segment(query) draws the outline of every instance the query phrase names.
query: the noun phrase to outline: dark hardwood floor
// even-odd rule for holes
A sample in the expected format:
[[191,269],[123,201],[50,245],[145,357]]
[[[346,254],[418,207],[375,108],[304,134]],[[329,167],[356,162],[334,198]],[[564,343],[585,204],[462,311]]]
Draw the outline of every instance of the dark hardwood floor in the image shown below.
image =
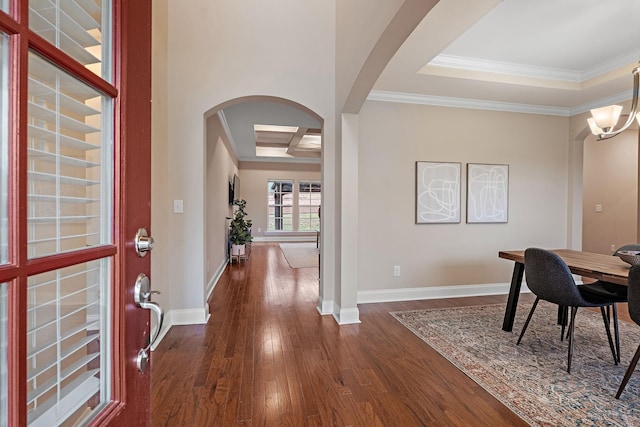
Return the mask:
[[254,243],[249,261],[228,266],[218,283],[209,302],[211,317],[207,325],[173,326],[152,356],[152,426],[411,426],[514,426],[527,425],[523,421],[389,315],[389,311],[505,302],[504,296],[449,299],[359,305],[361,324],[338,326],[332,316],[321,316],[316,309],[318,291],[317,268],[290,269],[277,244]]

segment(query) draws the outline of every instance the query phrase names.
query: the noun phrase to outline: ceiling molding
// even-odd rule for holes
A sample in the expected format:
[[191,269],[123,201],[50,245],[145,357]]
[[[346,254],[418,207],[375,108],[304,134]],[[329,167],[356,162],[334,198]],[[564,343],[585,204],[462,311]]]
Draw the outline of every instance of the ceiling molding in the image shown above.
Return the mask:
[[291,155],[295,155],[296,150],[299,144],[303,137],[306,133],[308,129],[307,128],[299,127],[297,131],[291,140],[287,150],[287,154]]
[[613,95],[588,103],[578,106],[570,110],[572,115],[574,115],[586,112],[592,109],[614,104],[621,103],[628,101],[632,99],[632,91],[627,91]]
[[627,101],[631,99],[631,93],[627,91],[620,93],[572,108],[511,103],[479,100],[473,99],[455,98],[403,93],[382,91],[371,91],[366,100],[377,101],[404,103],[459,108],[464,108],[497,111],[550,115],[568,117],[588,111],[591,109],[613,104]]
[[438,55],[419,71],[420,74],[428,74],[429,67],[433,66],[466,70],[468,71],[493,73],[524,77],[564,81],[574,83],[580,83],[582,79],[581,73],[577,71],[557,69],[496,61],[447,55]]
[[430,74],[429,67],[442,67],[477,72],[503,74],[513,76],[560,81],[579,84],[591,79],[599,77],[622,68],[631,68],[638,62],[638,51],[630,53],[597,65],[589,70],[579,71],[553,68],[473,58],[442,54],[437,56],[420,70],[418,74]]
[[233,150],[235,157],[239,159],[238,151],[231,131],[227,121],[223,110],[222,109],[217,112],[217,114],[223,128],[224,132],[225,132],[232,150]]
[[455,98],[425,95],[403,93],[382,91],[371,91],[366,100],[390,102],[407,103],[436,106],[485,110],[525,113],[561,116],[570,116],[571,109],[567,108],[500,102],[471,99]]
[[590,79],[599,77],[623,67],[628,67],[630,75],[633,67],[638,63],[638,59],[640,56],[640,50],[636,50],[628,54],[611,60],[610,60],[595,67],[589,70],[585,70],[582,74],[582,80],[585,81]]

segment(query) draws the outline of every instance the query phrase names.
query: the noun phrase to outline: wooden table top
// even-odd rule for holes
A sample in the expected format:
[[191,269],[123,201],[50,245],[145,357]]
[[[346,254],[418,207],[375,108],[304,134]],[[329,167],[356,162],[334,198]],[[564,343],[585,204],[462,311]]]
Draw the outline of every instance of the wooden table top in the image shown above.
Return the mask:
[[[565,262],[573,274],[584,276],[618,284],[627,285],[630,265],[623,261],[617,256],[608,255],[585,252],[567,249],[551,250],[560,256]],[[500,251],[498,257],[524,264],[524,250],[514,250],[512,251]]]

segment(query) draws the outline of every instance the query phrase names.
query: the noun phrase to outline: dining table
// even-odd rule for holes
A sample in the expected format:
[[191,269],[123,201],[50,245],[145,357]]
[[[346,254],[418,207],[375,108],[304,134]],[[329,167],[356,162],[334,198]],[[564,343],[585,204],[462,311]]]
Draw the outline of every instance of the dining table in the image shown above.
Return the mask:
[[[628,285],[628,277],[630,265],[623,261],[617,256],[586,252],[568,249],[556,249],[551,251],[555,253],[567,264],[570,271],[575,275],[586,277],[622,285]],[[510,250],[506,251],[499,251],[499,258],[514,261],[514,266],[507,303],[504,316],[502,330],[507,331],[512,331],[524,272],[524,250]]]

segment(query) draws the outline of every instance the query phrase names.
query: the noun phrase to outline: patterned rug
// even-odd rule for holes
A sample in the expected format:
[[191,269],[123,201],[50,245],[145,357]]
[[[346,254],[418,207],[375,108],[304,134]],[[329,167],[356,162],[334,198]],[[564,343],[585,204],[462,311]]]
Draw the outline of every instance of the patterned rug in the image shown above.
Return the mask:
[[389,313],[481,386],[530,424],[536,426],[640,426],[640,364],[619,400],[614,397],[617,389],[640,340],[640,326],[620,320],[621,354],[621,366],[614,365],[600,313],[581,308],[577,314],[574,350],[571,375],[566,372],[567,358],[567,340],[560,342],[560,327],[556,324],[557,306],[541,301],[520,345],[516,346],[517,339],[531,304],[519,304],[513,332],[506,332],[501,329],[505,305],[496,305],[397,312]]

